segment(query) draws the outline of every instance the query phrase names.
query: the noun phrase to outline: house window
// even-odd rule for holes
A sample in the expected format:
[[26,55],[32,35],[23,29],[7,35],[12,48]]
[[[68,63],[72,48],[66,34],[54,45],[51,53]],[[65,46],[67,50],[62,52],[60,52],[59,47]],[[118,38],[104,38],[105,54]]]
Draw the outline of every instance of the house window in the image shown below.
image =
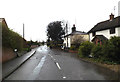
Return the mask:
[[94,32],[93,31],[92,36],[95,36],[96,34],[96,32]]
[[110,30],[110,34],[115,34],[115,28],[111,28]]

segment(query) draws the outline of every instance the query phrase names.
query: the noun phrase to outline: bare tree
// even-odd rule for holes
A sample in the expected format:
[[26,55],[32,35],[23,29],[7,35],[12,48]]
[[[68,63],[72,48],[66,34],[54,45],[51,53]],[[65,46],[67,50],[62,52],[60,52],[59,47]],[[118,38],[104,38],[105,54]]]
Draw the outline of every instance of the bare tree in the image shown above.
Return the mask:
[[73,36],[72,39],[72,45],[76,45],[74,46],[79,47],[81,43],[85,41],[84,38],[84,36],[80,36],[79,34],[79,36],[77,35],[75,36]]

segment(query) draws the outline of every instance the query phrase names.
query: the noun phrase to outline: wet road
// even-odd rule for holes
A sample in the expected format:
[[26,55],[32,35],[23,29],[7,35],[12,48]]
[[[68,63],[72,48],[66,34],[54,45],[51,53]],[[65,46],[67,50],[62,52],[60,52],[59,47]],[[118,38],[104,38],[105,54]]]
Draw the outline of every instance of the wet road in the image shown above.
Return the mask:
[[6,80],[111,80],[118,79],[118,74],[115,73],[109,70],[95,65],[87,62],[82,61],[78,58],[77,58],[75,54],[66,52],[60,50],[54,49],[50,49],[46,46],[42,46],[36,49],[36,53],[18,69],[8,77],[7,76]]

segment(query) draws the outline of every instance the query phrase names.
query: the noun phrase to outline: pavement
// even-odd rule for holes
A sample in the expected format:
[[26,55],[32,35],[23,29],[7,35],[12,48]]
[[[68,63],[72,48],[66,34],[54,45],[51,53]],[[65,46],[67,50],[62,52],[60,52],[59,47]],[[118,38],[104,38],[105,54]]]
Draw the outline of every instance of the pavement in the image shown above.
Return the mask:
[[33,49],[31,51],[21,56],[7,62],[3,64],[2,65],[2,80],[3,80],[11,74],[16,70],[22,65],[31,57],[37,52],[35,51],[37,50]]

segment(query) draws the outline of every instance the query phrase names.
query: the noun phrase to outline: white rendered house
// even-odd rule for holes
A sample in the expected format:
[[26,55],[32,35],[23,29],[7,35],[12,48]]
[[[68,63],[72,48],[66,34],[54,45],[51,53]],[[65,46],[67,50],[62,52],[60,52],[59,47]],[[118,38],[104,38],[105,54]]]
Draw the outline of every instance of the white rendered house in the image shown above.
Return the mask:
[[74,24],[72,28],[72,33],[69,34],[64,37],[64,39],[63,46],[68,48],[72,47],[70,46],[73,45],[76,39],[77,40],[80,39],[78,40],[83,42],[84,41],[89,41],[89,35],[87,33],[80,31],[76,31],[76,28]]
[[104,21],[97,24],[88,32],[89,36],[89,41],[92,42],[98,43],[102,43],[102,41],[109,39],[113,36],[115,36],[120,37],[120,16],[119,16],[115,18],[114,17],[114,16],[111,12],[110,19],[105,21]]

